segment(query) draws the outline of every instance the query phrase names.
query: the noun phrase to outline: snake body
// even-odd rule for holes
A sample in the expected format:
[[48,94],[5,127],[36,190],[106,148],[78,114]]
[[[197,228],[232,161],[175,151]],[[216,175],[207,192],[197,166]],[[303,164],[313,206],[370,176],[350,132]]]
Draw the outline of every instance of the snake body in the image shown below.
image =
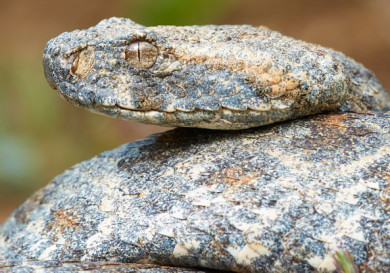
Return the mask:
[[146,27],[124,18],[110,18],[89,29],[64,33],[48,42],[43,55],[45,74],[49,83],[68,101],[96,112],[119,118],[166,126],[195,127],[215,129],[238,129],[249,128],[331,110],[353,111],[389,109],[389,97],[377,78],[364,66],[339,52],[291,38],[262,26],[256,27],[245,25],[227,25],[187,26],[183,27],[169,26]]
[[[338,249],[348,249],[361,273],[390,273],[390,194],[389,177],[390,155],[390,113],[344,113],[340,114],[326,114],[240,131],[222,131],[180,128],[120,146],[76,165],[58,176],[44,188],[38,191],[16,210],[0,228],[0,272],[36,272],[42,273],[85,271],[96,268],[95,272],[189,272],[192,267],[206,272],[210,269],[247,273],[280,272],[299,273],[308,272],[335,273],[332,256]],[[144,263],[180,267],[177,271],[149,266],[142,270]],[[37,271],[25,269],[35,267]],[[131,266],[126,263],[137,263]]]

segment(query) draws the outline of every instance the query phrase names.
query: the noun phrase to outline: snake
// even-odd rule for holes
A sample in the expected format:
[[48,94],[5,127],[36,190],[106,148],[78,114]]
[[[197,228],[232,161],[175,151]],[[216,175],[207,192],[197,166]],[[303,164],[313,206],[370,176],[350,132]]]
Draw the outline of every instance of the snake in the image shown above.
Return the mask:
[[66,100],[76,105],[107,116],[151,124],[179,127],[194,127],[225,130],[245,129],[329,111],[381,111],[390,109],[389,96],[383,86],[373,73],[361,64],[337,51],[289,37],[263,26],[235,25],[175,26],[160,26],[146,27],[125,18],[110,18],[102,21],[92,28],[64,33],[48,42],[43,53],[44,72],[48,82]]
[[[146,27],[124,18],[109,18],[88,29],[64,33],[48,42],[43,55],[44,72],[49,83],[64,99],[76,105],[108,116],[159,125],[226,130],[240,130],[290,120],[286,123],[240,131],[220,131],[180,128],[124,145],[76,165],[57,177],[18,208],[0,228],[0,272],[63,272],[80,270],[98,272],[208,272],[212,269],[242,272],[333,272],[338,266],[333,264],[332,253],[340,247],[347,248],[361,272],[389,272],[389,202],[388,171],[390,150],[389,113],[378,113],[390,109],[389,96],[376,76],[361,64],[339,52],[282,35],[263,26],[257,27],[246,25],[166,26]],[[299,119],[312,114],[341,111],[346,113],[330,113]]]

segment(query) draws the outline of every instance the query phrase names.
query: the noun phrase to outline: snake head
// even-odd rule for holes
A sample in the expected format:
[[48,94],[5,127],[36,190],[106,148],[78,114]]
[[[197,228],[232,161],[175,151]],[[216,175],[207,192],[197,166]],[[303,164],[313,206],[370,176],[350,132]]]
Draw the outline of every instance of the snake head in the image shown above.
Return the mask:
[[[146,27],[124,18],[110,18],[89,29],[64,33],[49,41],[44,51],[43,60],[45,74],[50,86],[57,90],[62,97],[74,104],[102,114],[125,119],[167,126],[201,127],[215,129],[240,129],[263,125],[320,112],[339,109],[346,104],[351,88],[351,74],[346,67],[353,71],[358,67],[355,62],[331,50],[293,39],[264,27],[240,26],[190,26],[184,27],[166,26]],[[355,96],[353,102],[344,107],[347,111],[361,99]]]
[[148,105],[145,96],[152,96],[153,90],[147,86],[151,82],[144,79],[164,78],[178,67],[178,63],[174,60],[173,56],[165,46],[164,41],[157,36],[153,31],[149,31],[143,26],[128,19],[118,18],[111,18],[101,22],[96,26],[89,29],[64,33],[49,41],[44,49],[43,62],[45,75],[51,87],[57,90],[62,97],[74,104],[94,110],[98,112],[103,111],[112,116],[117,116],[121,106],[128,110],[141,111],[151,110],[152,106]]

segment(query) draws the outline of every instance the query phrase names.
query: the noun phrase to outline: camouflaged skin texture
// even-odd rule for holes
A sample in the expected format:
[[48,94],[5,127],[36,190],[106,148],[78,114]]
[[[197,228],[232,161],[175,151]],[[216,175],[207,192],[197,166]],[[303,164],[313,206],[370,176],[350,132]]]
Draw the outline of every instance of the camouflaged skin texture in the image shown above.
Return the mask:
[[380,83],[371,72],[360,64],[338,52],[291,38],[262,26],[254,27],[246,25],[172,26],[145,27],[125,18],[110,18],[89,29],[64,33],[48,42],[43,55],[45,74],[49,83],[68,101],[96,112],[119,118],[166,126],[193,127],[216,129],[239,129],[253,127],[331,110],[353,111],[390,109],[388,95]]
[[124,145],[76,165],[57,177],[18,208],[0,228],[0,259],[31,259],[48,260],[107,261],[129,263],[153,263],[191,268],[198,267],[241,272],[329,272],[335,269],[331,256],[337,249],[348,249],[362,272],[390,272],[390,186],[390,114],[377,113],[324,115],[241,131],[221,131],[181,128]]
[[30,273],[54,273],[77,272],[100,273],[218,273],[218,271],[210,270],[201,270],[164,266],[145,264],[133,264],[109,262],[88,262],[86,261],[82,262],[72,261],[66,262],[45,260],[35,261],[31,260],[25,261],[16,260],[10,261],[11,260],[4,261],[0,260],[0,273],[13,273],[17,272]]

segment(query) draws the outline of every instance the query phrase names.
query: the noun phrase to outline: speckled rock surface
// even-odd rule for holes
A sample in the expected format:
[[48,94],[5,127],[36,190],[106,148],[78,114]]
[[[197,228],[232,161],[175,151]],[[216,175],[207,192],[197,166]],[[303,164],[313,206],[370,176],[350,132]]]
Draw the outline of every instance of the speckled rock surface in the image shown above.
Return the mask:
[[186,267],[199,267],[242,272],[297,272],[332,271],[334,266],[330,255],[340,248],[348,248],[362,272],[390,272],[390,266],[390,186],[390,113],[345,113],[324,115],[243,131],[210,131],[199,129],[178,129],[124,145],[76,165],[57,177],[18,208],[0,228],[0,259],[32,259],[49,260],[108,261],[128,263],[153,263]]

